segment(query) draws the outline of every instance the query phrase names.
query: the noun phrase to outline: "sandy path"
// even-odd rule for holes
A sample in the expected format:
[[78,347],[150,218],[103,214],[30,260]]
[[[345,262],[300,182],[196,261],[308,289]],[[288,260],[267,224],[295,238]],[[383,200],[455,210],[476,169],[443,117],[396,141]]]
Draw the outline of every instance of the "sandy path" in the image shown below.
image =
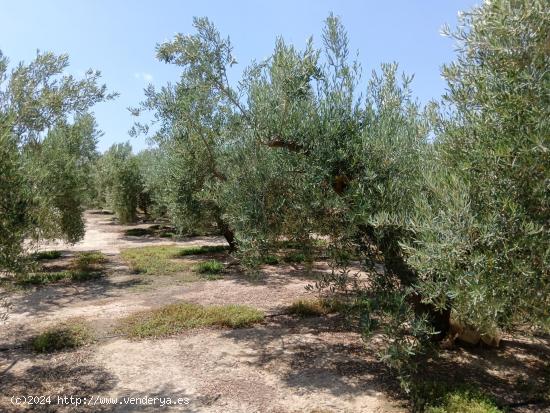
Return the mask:
[[[189,398],[189,404],[165,408],[122,405],[83,407],[42,406],[42,411],[103,411],[266,412],[379,412],[402,411],[396,404],[389,401],[394,384],[383,367],[365,353],[360,337],[339,327],[340,323],[330,319],[292,319],[285,316],[274,316],[266,323],[253,328],[234,330],[201,329],[165,339],[134,341],[103,336],[96,344],[77,351],[38,356],[19,348],[0,352],[0,394],[8,395],[16,393],[112,396]],[[164,277],[144,283],[139,275],[130,274],[118,257],[119,249],[144,245],[174,244],[169,241],[124,236],[123,231],[128,228],[112,224],[109,216],[87,214],[87,234],[83,241],[73,246],[56,244],[56,248],[68,251],[99,250],[110,255],[111,265],[108,276],[98,281],[79,284],[50,286],[14,296],[11,316],[2,329],[0,346],[11,346],[51,324],[74,317],[82,317],[107,334],[118,319],[133,312],[183,300],[203,304],[246,304],[276,315],[298,297],[308,295],[304,288],[310,281],[290,266],[270,267],[263,278],[252,280],[236,276],[214,281],[179,283],[176,278]],[[177,243],[183,245],[222,243],[219,237],[203,237]],[[11,405],[7,399],[0,398],[0,411],[25,411]],[[42,248],[52,249],[51,244]]]
[[149,224],[126,226],[119,225],[113,222],[112,215],[100,214],[88,212],[85,214],[86,224],[86,232],[83,240],[73,245],[58,241],[44,243],[37,249],[42,250],[55,249],[59,250],[76,251],[98,250],[108,255],[117,254],[124,248],[136,247],[154,245],[168,245],[173,244],[185,246],[211,244],[225,244],[224,238],[217,236],[194,237],[184,241],[176,242],[169,239],[151,238],[125,236],[124,231],[133,228],[147,228]]

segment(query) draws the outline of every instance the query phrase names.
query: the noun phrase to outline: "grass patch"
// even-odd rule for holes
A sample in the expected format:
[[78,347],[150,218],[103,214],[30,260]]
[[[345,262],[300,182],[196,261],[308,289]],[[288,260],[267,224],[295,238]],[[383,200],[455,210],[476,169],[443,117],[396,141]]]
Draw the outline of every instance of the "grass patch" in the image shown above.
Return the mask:
[[30,286],[45,285],[63,280],[80,281],[85,281],[99,278],[103,273],[103,265],[106,261],[106,257],[101,252],[95,251],[89,252],[81,252],[75,255],[68,266],[68,269],[60,271],[47,271],[47,268],[21,276],[16,279],[15,284],[24,287]]
[[44,260],[50,260],[60,258],[62,255],[61,251],[53,250],[50,250],[46,251],[40,251],[33,253],[31,257],[35,260],[39,261]]
[[88,326],[81,322],[73,322],[69,323],[65,323],[49,329],[35,337],[31,342],[31,346],[34,351],[40,353],[48,353],[61,350],[77,348],[90,343],[93,341],[93,335]]
[[341,311],[346,307],[346,304],[340,301],[332,299],[333,300],[323,299],[300,299],[293,302],[288,308],[288,313],[302,317],[310,317],[321,316]]
[[17,279],[16,284],[23,287],[45,285],[64,280],[76,281],[79,282],[92,280],[101,277],[102,273],[101,271],[90,271],[68,270],[63,271],[49,272],[40,272],[30,273],[27,275]]
[[274,255],[268,255],[263,257],[262,258],[262,263],[270,265],[275,265],[279,264],[280,261],[278,256]]
[[124,234],[127,236],[143,236],[152,235],[155,233],[149,228],[132,228],[125,231],[124,230]]
[[71,271],[57,271],[55,272],[43,272],[29,273],[28,275],[19,277],[16,281],[16,284],[23,287],[37,285],[43,285],[59,281],[61,280],[70,279],[72,274]]
[[240,305],[206,306],[188,303],[180,303],[166,306],[159,309],[137,313],[124,319],[120,328],[122,332],[133,338],[158,337],[176,334],[189,329],[212,326],[236,328],[246,327],[263,320],[264,314],[259,310],[246,306]]
[[210,260],[201,262],[194,266],[193,270],[201,274],[212,275],[216,275],[222,272],[224,268],[224,264],[219,261],[215,260]]
[[306,257],[304,253],[298,252],[291,252],[284,256],[283,260],[287,263],[303,263],[306,259]]
[[229,248],[224,245],[207,245],[205,246],[194,246],[188,247],[181,249],[178,255],[181,256],[197,255],[215,253],[219,253],[224,252]]
[[417,411],[422,411],[426,413],[503,413],[503,410],[499,409],[495,402],[478,388],[468,385],[461,385],[449,389],[448,384],[441,382],[424,382],[419,385],[417,384],[413,389],[412,397]]
[[148,246],[150,247],[131,248],[121,250],[121,256],[128,264],[133,272],[154,275],[164,275],[171,274],[187,270],[189,265],[183,262],[179,262],[174,259],[180,256],[181,248],[176,246]]
[[171,231],[161,231],[158,236],[161,238],[172,238],[177,237],[177,234],[175,232]]
[[[176,246],[149,246],[151,247],[129,248],[121,251],[121,256],[128,264],[133,272],[151,275],[168,275],[186,271],[191,269],[197,273],[212,276],[218,275],[224,270],[224,264],[216,260],[211,260],[199,263],[191,268],[190,263],[178,260],[179,257],[192,255],[224,251],[226,246],[214,246],[192,247],[183,248]],[[186,281],[197,281],[199,278],[194,277]]]
[[88,251],[76,254],[72,261],[72,266],[77,269],[84,271],[88,271],[96,269],[102,266],[107,260],[104,254],[98,251]]

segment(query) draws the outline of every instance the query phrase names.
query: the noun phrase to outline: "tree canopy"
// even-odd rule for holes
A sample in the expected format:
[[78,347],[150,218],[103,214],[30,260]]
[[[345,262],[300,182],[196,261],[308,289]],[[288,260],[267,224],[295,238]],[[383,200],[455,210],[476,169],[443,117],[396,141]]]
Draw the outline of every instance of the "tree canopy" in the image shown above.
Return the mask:
[[100,134],[90,110],[95,103],[114,98],[117,94],[108,94],[105,85],[98,84],[101,72],[89,70],[80,81],[71,75],[63,74],[69,63],[67,55],[58,55],[38,52],[36,58],[28,64],[20,63],[9,72],[8,59],[0,52],[0,140],[2,156],[0,163],[2,171],[0,200],[1,210],[0,267],[10,270],[20,269],[24,261],[24,239],[34,240],[62,238],[70,242],[76,242],[84,236],[83,207],[90,178],[90,167],[96,152],[97,139]]

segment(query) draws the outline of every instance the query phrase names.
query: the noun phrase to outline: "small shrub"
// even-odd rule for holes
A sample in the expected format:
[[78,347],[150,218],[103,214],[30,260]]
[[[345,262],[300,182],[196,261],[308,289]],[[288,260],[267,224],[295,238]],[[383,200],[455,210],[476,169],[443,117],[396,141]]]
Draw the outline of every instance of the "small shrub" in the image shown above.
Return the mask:
[[49,329],[35,337],[31,342],[31,346],[34,351],[40,353],[47,353],[67,349],[72,349],[80,347],[93,341],[93,335],[90,331],[90,328],[81,322],[74,322],[60,325]]
[[138,236],[138,237],[142,236],[153,235],[153,231],[149,228],[132,228],[127,230],[123,233],[127,236]]
[[306,259],[306,257],[304,253],[298,252],[293,252],[288,254],[284,257],[284,261],[288,263],[303,263]]
[[194,246],[188,247],[181,249],[177,255],[181,256],[196,255],[204,254],[217,253],[225,252],[228,247],[224,245],[209,245],[205,246]]
[[106,262],[106,258],[104,254],[98,251],[92,251],[88,252],[80,252],[74,257],[71,265],[75,268],[82,271],[88,271],[96,269]]
[[412,394],[412,399],[414,404],[415,410],[427,413],[502,413],[493,400],[476,388],[468,385],[461,385],[450,389],[447,384],[442,382],[425,382],[414,386]]
[[209,306],[204,306],[188,303],[180,303],[166,306],[159,309],[137,313],[129,316],[122,321],[120,330],[131,337],[137,338],[166,336],[179,333],[188,329],[211,326],[237,328],[246,327],[263,320],[264,316],[262,312],[251,307],[239,305]]
[[275,255],[268,255],[264,257],[263,258],[263,263],[266,264],[271,265],[275,265],[279,264],[280,260],[278,259],[280,258]]
[[50,250],[46,251],[39,251],[32,254],[32,258],[36,260],[48,260],[60,258],[62,255],[61,251],[53,250]]
[[194,266],[193,270],[199,273],[213,275],[221,273],[223,271],[224,267],[223,263],[220,262],[216,260],[210,260],[199,263],[195,266]]
[[345,305],[345,304],[335,300],[319,299],[299,299],[291,304],[288,310],[289,313],[303,317],[321,316],[340,311]]

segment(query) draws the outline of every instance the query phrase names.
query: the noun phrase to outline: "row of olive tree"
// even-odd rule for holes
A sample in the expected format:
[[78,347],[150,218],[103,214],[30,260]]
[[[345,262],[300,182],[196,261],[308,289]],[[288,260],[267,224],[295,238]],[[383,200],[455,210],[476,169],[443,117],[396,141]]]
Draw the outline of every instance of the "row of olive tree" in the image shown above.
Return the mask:
[[68,65],[68,57],[64,55],[57,56],[51,53],[38,53],[35,59],[28,64],[19,63],[14,69],[8,70],[8,59],[0,53],[0,189],[0,271],[8,273],[22,269],[27,260],[24,241],[39,241],[45,239],[62,238],[69,242],[76,242],[84,235],[83,206],[87,199],[90,167],[97,155],[95,149],[99,133],[94,119],[88,110],[96,103],[113,98],[115,94],[108,94],[105,85],[98,85],[100,73],[89,70],[80,81],[63,73]]
[[[180,35],[158,47],[158,59],[181,67],[180,80],[157,91],[150,86],[140,110],[152,110],[160,128],[153,137],[158,145],[160,175],[166,179],[164,198],[169,216],[181,227],[214,220],[230,245],[250,264],[259,263],[281,236],[297,239],[306,247],[314,234],[330,239],[329,251],[345,267],[342,257],[360,254],[366,270],[370,271],[369,281],[356,291],[365,332],[379,331],[387,340],[385,358],[395,366],[449,332],[451,316],[483,334],[523,324],[548,327],[550,302],[549,251],[549,89],[550,85],[548,43],[550,20],[543,1],[523,2],[506,0],[489,2],[463,15],[458,31],[450,34],[458,41],[458,59],[443,70],[449,89],[439,109],[434,103],[423,109],[411,96],[410,78],[398,75],[396,65],[383,65],[380,72],[373,73],[365,88],[360,85],[360,66],[350,58],[346,32],[336,16],[327,18],[321,50],[310,41],[302,52],[279,38],[271,58],[248,67],[236,88],[229,83],[226,74],[235,61],[231,45],[207,19],[195,19],[196,35]],[[349,288],[339,275],[332,281]]]
[[133,154],[131,145],[127,142],[123,144],[114,144],[96,160],[91,171],[91,178],[93,190],[96,195],[90,206],[110,209],[115,213],[120,223],[124,224],[136,222],[138,215],[138,209],[142,211],[146,218],[158,218],[166,215],[166,209],[163,194],[164,189],[163,178],[160,172],[160,168],[164,161],[158,150],[152,149],[142,151],[137,154]]

